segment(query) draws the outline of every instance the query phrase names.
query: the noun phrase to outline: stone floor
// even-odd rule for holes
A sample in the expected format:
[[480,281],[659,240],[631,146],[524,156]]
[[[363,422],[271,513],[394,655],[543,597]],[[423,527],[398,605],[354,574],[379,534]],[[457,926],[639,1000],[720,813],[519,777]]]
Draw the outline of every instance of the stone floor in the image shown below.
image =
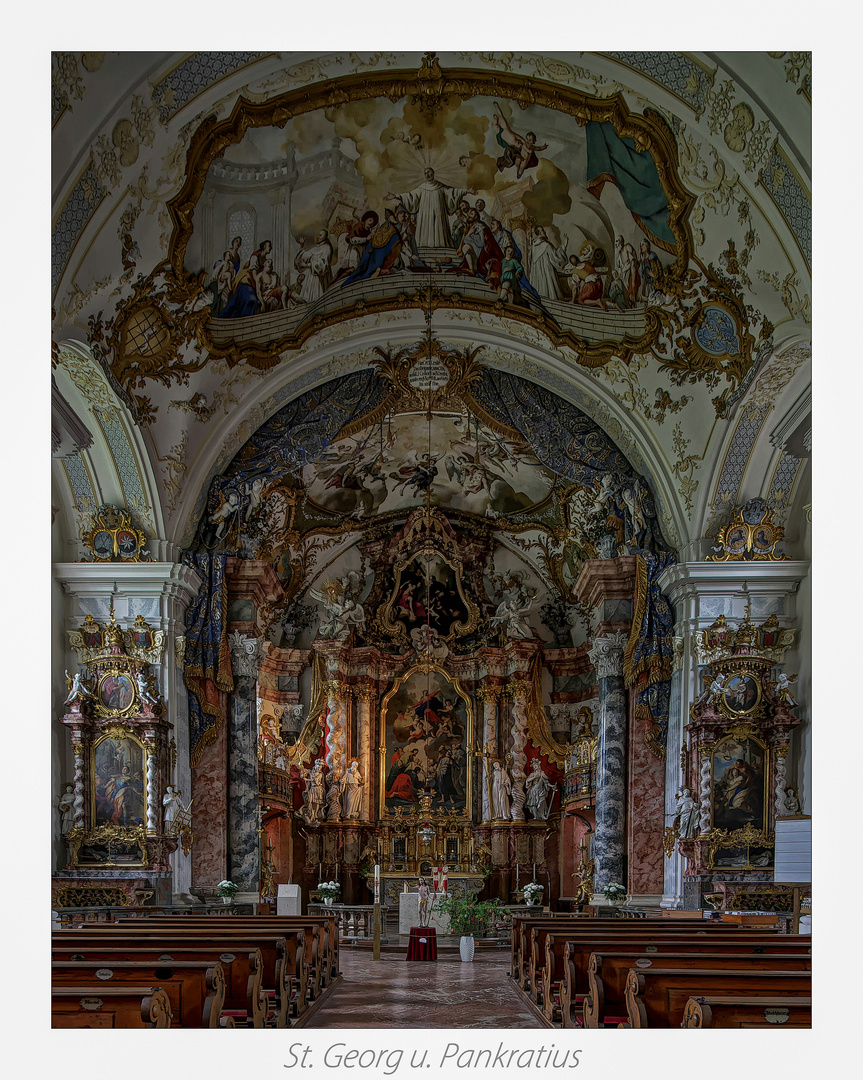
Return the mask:
[[340,963],[343,979],[306,1026],[312,1028],[537,1028],[543,1027],[511,984],[508,976],[510,949],[478,950],[472,963],[461,963],[457,947],[439,949],[437,962],[406,962],[406,940],[404,949],[383,949],[379,962],[374,960],[369,949],[340,948]]

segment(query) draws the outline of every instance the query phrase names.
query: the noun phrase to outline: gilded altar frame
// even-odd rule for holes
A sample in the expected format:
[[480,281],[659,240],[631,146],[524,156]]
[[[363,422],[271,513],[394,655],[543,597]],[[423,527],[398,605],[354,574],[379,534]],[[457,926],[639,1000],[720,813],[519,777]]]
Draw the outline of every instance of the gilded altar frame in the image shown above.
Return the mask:
[[154,751],[134,731],[131,726],[124,724],[112,724],[101,730],[93,739],[89,747],[90,805],[90,830],[87,837],[96,829],[110,825],[117,830],[117,837],[126,832],[137,836],[140,827],[138,824],[126,825],[111,821],[100,821],[97,817],[97,790],[99,783],[96,765],[99,748],[109,741],[128,740],[140,751],[140,774],[141,786],[140,797],[143,807],[143,823],[146,831],[146,814],[149,796],[147,770],[148,757]]
[[466,758],[465,767],[465,807],[447,810],[441,807],[422,812],[423,818],[431,820],[472,821],[473,801],[474,715],[471,700],[458,679],[454,677],[441,665],[426,661],[413,665],[394,681],[392,687],[381,700],[378,751],[378,817],[380,821],[403,821],[408,818],[418,817],[421,811],[418,803],[416,809],[387,808],[385,795],[387,771],[387,716],[390,701],[415,674],[430,678],[433,671],[455,690],[465,707],[465,725],[464,746]]

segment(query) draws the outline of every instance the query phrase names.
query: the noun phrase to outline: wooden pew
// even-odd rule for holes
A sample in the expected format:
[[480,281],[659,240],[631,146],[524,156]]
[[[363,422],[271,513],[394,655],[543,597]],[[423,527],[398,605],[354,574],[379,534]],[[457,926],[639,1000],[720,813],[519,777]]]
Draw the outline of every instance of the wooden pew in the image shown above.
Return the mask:
[[[570,924],[566,922],[533,925],[529,928],[530,942],[526,970],[523,975],[523,989],[527,992],[530,1001],[537,1005],[543,1005],[543,973],[545,957],[545,937],[550,933],[563,935],[572,932],[577,939],[605,932],[597,927],[612,925],[612,936],[619,932],[624,935],[639,935],[647,930],[647,920],[611,922],[607,919],[586,925],[582,923]],[[718,925],[716,929],[706,929],[700,919],[696,928],[688,930],[679,923],[667,924],[651,919],[650,931],[664,939],[671,935],[693,933],[707,937],[719,933],[727,933],[729,928]]]
[[583,1002],[584,1026],[593,1029],[619,1023],[626,1019],[626,987],[630,969],[649,970],[651,966],[679,970],[708,969],[718,971],[745,967],[749,970],[811,971],[811,957],[800,952],[760,954],[749,953],[743,954],[728,947],[724,949],[704,952],[684,951],[665,952],[659,957],[636,950],[592,952],[588,967],[589,991]]
[[158,987],[142,986],[107,987],[101,984],[84,983],[79,985],[52,988],[52,1028],[167,1028],[171,1026],[171,1010],[166,992]]
[[730,997],[695,997],[689,998],[684,1009],[682,1028],[811,1028],[811,998],[771,997]]
[[562,1027],[573,1028],[580,1026],[582,1018],[582,1000],[589,992],[588,970],[591,952],[599,950],[616,951],[632,948],[641,950],[648,956],[662,955],[670,951],[676,951],[695,954],[722,949],[733,949],[746,953],[765,953],[794,951],[802,955],[811,956],[811,939],[805,936],[795,937],[780,935],[774,930],[754,934],[750,931],[710,933],[701,931],[659,930],[645,926],[643,936],[634,935],[629,931],[618,933],[612,930],[597,937],[569,933],[563,947],[563,974],[559,987]]
[[748,967],[720,971],[704,968],[683,971],[670,968],[659,968],[643,971],[630,969],[627,979],[626,994],[628,1021],[617,1026],[628,1028],[669,1028],[681,1026],[685,1007],[689,997],[744,997],[751,996],[811,998],[811,972],[791,971],[757,970]]
[[[52,962],[67,961],[76,963],[91,962],[104,967],[131,962],[142,962],[161,967],[174,964],[203,963],[207,968],[219,963],[223,972],[227,996],[228,988],[232,986],[243,987],[248,985],[249,971],[249,954],[215,953],[212,946],[201,947],[175,941],[170,943],[170,952],[166,952],[163,944],[155,941],[149,945],[128,945],[127,940],[67,941],[58,946],[56,939],[52,944]],[[220,1027],[235,1027],[235,1017],[225,1015],[223,1001]]]
[[[151,947],[150,957],[137,957],[158,960],[165,956],[173,957],[175,952],[190,947],[204,949],[212,962],[220,960],[225,964],[226,996],[223,1011],[242,1020],[244,1015],[249,1026],[260,1028],[265,1027],[267,1016],[267,1000],[263,992],[263,963],[260,947],[246,935],[194,929],[181,933],[170,931],[159,932],[151,927],[147,919],[133,925],[89,927],[85,930],[54,930],[52,937],[52,946],[63,948],[68,942],[76,946],[75,955],[83,954],[87,946],[107,945],[116,949],[116,959],[122,960],[132,947]],[[239,962],[227,964],[232,956]]]
[[[287,997],[291,1015],[302,1016],[309,1003],[318,999],[324,986],[332,980],[331,928],[329,919],[318,920],[307,917],[268,917],[265,921],[256,916],[231,916],[227,919],[214,919],[211,915],[197,915],[160,916],[150,920],[135,919],[130,925],[138,926],[151,922],[152,926],[176,932],[192,929],[212,930],[217,927],[219,933],[248,933],[260,944],[264,965],[264,976],[267,988],[275,987],[276,998]],[[269,952],[277,935],[284,944],[277,950],[282,961],[276,962]],[[277,969],[280,963],[283,978],[279,979]],[[284,981],[286,989],[280,987]],[[276,1026],[286,1026],[280,1022]]]
[[79,961],[55,959],[52,963],[52,987],[76,986],[82,982],[114,986],[139,985],[150,983],[161,986],[168,998],[172,1017],[172,1025],[187,1028],[219,1028],[225,996],[225,975],[221,964],[199,960],[167,963],[136,960],[108,964],[103,960]]

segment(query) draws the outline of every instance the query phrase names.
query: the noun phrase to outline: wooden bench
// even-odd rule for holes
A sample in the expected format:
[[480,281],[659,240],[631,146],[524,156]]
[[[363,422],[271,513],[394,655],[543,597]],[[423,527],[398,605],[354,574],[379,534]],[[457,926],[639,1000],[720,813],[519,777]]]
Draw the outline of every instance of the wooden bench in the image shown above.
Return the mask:
[[219,1028],[225,997],[225,976],[221,964],[195,960],[168,965],[159,962],[136,960],[107,964],[102,960],[81,961],[65,960],[52,960],[52,986],[59,987],[77,985],[82,982],[114,986],[137,985],[152,983],[164,989],[169,1001],[173,1026],[188,1028]]
[[149,955],[134,957],[140,959],[166,960],[180,957],[184,949],[195,948],[202,950],[196,958],[223,962],[226,978],[226,992],[223,1012],[257,1029],[267,1025],[267,999],[263,991],[263,961],[260,947],[247,935],[220,934],[191,929],[184,933],[166,932],[161,933],[148,928],[148,921],[142,921],[141,926],[104,926],[90,927],[86,930],[54,930],[51,944],[56,948],[69,947],[74,953],[67,958],[86,957],[87,947],[108,946],[117,962],[131,956],[131,950],[137,947],[149,948]]
[[626,1028],[669,1028],[681,1026],[685,1007],[689,997],[741,997],[754,996],[811,998],[811,972],[794,971],[754,970],[748,967],[718,971],[706,967],[683,971],[670,968],[658,968],[645,971],[630,969],[627,977],[626,998],[628,1021],[617,1026]]
[[151,986],[131,985],[120,987],[107,987],[101,984],[82,983],[78,985],[52,988],[52,1028],[167,1028],[171,1026],[171,1012],[168,998],[164,990]]
[[[529,929],[530,941],[527,961],[523,971],[521,987],[527,994],[532,1003],[541,1006],[543,1002],[543,974],[545,958],[545,938],[550,933],[563,937],[571,932],[577,940],[600,934],[605,937],[623,935],[623,940],[629,940],[629,935],[635,935],[634,940],[647,931],[646,920],[610,924],[606,922],[577,923],[573,924],[563,921],[547,924],[532,925]],[[727,932],[727,928],[705,929],[701,921],[697,921],[697,929],[688,930],[679,923],[666,924],[656,920],[650,920],[650,932],[664,939],[673,934],[702,933],[706,936],[720,932]],[[562,967],[558,974],[558,983],[562,975]],[[613,926],[610,931],[603,928],[609,925]],[[562,950],[560,956],[562,966]]]
[[[622,933],[611,930],[593,936],[568,934],[563,943],[563,960],[561,977],[557,990],[563,1027],[574,1028],[582,1024],[582,1002],[589,992],[588,970],[591,952],[598,951],[639,950],[650,957],[676,951],[695,954],[728,949],[746,953],[794,951],[807,957],[811,952],[809,939],[785,937],[772,930],[757,934],[747,932],[713,933],[700,930],[682,930],[678,924],[664,924],[669,930],[658,930],[645,926],[641,935],[634,935],[629,931]],[[556,988],[548,985],[548,977],[543,974],[544,993],[554,994]],[[554,944],[556,974],[559,949],[556,940]]]
[[[279,950],[287,983],[286,994],[290,1002],[290,1015],[298,1017],[302,1015],[310,1003],[319,999],[324,988],[334,980],[333,966],[338,964],[337,954],[331,953],[335,918],[320,919],[307,917],[282,917],[232,916],[228,919],[215,920],[209,915],[163,916],[152,919],[152,926],[176,932],[192,928],[210,931],[217,927],[219,933],[248,933],[261,943],[267,987],[280,986],[277,978],[274,984],[273,965],[268,950],[277,934],[285,946]],[[144,920],[136,919],[133,925],[140,926]]]
[[684,1009],[682,1028],[811,1028],[811,998],[773,997],[730,997],[697,997],[689,998]]
[[[313,1001],[318,999],[323,989],[330,985],[339,975],[339,962],[337,920],[335,916],[268,916],[264,918],[257,916],[234,915],[227,919],[219,921],[219,926],[247,929],[259,934],[263,929],[284,932],[286,937],[295,930],[306,930],[305,957],[310,979],[308,999]],[[160,926],[183,928],[191,925],[209,927],[213,926],[213,916],[196,914],[179,916],[167,915],[156,916],[153,921]],[[296,969],[296,978],[301,979],[300,971]]]
[[745,966],[749,970],[811,971],[811,957],[799,951],[767,954],[741,953],[727,946],[722,951],[669,951],[659,956],[636,950],[592,952],[588,966],[588,992],[583,1001],[584,1026],[592,1029],[615,1025],[626,1020],[626,987],[630,970],[648,970],[652,967],[673,968],[677,970],[705,969],[716,970],[735,970]]

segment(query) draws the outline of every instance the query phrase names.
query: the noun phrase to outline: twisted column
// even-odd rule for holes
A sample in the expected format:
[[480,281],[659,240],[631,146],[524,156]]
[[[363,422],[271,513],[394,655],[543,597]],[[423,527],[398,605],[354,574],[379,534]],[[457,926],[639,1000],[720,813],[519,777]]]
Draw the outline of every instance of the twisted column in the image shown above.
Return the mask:
[[700,834],[707,834],[710,830],[711,792],[711,775],[712,769],[711,764],[712,744],[708,746],[702,746],[700,751],[701,755],[700,776]]
[[594,845],[595,876],[594,889],[600,893],[608,883],[614,881],[626,885],[624,870],[625,836],[626,741],[627,735],[626,699],[623,671],[623,661],[627,635],[621,630],[595,640],[588,654],[598,677],[600,696],[599,740],[597,761],[596,830]]
[[786,814],[785,798],[786,792],[786,756],[788,752],[788,746],[774,747],[775,761],[774,818]]
[[146,766],[147,784],[146,827],[148,834],[161,833],[160,822],[160,791],[157,744],[147,745],[147,762]]
[[73,742],[72,747],[74,758],[74,797],[73,802],[74,826],[81,829],[85,828],[84,801],[84,767],[83,744]]

